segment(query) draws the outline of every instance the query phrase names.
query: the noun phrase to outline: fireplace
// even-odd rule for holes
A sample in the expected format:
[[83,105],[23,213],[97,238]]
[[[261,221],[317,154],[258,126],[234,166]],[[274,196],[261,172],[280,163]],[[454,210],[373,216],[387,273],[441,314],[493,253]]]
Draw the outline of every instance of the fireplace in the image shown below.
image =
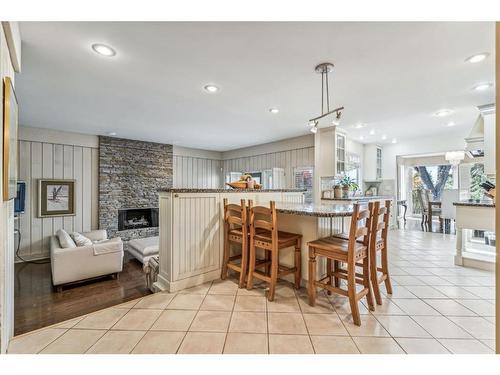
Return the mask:
[[118,209],[118,231],[137,229],[158,227],[158,208],[130,208],[126,209]]

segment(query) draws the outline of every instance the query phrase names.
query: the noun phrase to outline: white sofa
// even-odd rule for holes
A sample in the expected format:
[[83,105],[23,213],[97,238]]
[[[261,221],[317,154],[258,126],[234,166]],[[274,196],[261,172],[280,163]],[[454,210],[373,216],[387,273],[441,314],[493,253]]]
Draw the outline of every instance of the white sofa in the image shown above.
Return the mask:
[[92,241],[93,245],[62,248],[57,236],[52,236],[50,240],[51,264],[53,285],[58,287],[58,291],[62,289],[61,285],[106,275],[116,275],[123,270],[123,244],[120,238],[107,239],[107,232],[104,230],[95,230],[90,232],[81,233],[86,237]]

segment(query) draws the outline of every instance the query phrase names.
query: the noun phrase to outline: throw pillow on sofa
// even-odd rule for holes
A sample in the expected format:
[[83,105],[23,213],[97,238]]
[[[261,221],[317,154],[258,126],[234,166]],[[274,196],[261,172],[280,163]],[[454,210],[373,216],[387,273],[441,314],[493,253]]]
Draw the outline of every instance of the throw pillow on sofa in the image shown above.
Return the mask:
[[56,233],[56,235],[59,241],[61,248],[73,248],[77,246],[69,234],[63,229],[59,229]]
[[78,247],[79,246],[90,246],[93,244],[91,240],[82,234],[78,232],[73,232],[71,236]]

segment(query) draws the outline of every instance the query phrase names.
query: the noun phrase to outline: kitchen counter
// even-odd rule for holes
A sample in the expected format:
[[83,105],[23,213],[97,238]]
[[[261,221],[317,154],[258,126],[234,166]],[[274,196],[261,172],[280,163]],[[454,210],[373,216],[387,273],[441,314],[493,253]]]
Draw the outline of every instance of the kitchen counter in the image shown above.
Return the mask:
[[[220,278],[224,240],[224,201],[238,205],[241,199],[252,200],[254,205],[269,206],[270,201],[276,201],[278,229],[286,231],[302,234],[301,252],[302,278],[307,281],[308,242],[334,233],[343,232],[349,225],[353,206],[349,202],[322,204],[304,204],[304,191],[299,189],[261,190],[196,189],[170,189],[159,192],[159,270],[158,279],[154,286],[156,290],[164,290],[174,292]],[[294,265],[294,251],[279,252],[283,265]]]
[[492,201],[478,201],[480,202],[472,201],[459,201],[453,203],[454,206],[473,207],[495,207],[495,203]]
[[211,189],[207,189],[199,188],[201,189],[193,188],[171,188],[169,189],[159,189],[158,192],[184,193],[269,193],[292,192],[298,192],[302,193],[306,191],[305,189],[229,189],[223,188]]
[[277,212],[283,214],[306,216],[321,217],[325,218],[338,217],[342,217],[351,216],[353,211],[353,206],[350,204],[336,204],[332,205],[312,204],[279,203],[277,203],[276,208]]
[[331,201],[351,201],[378,200],[382,200],[386,199],[391,200],[395,198],[392,196],[386,196],[378,195],[376,196],[353,196],[345,198],[321,198],[322,200]]
[[489,270],[494,270],[495,256],[494,251],[485,251],[472,240],[472,230],[479,230],[491,232],[495,232],[495,204],[491,201],[478,201],[480,202],[461,201],[453,203],[456,208],[456,244],[455,265],[478,268]]

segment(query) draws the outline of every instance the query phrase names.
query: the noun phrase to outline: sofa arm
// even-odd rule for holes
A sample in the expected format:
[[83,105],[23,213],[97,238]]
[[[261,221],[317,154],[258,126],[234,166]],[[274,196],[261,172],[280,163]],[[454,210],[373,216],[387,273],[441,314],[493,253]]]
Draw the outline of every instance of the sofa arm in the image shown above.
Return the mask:
[[107,231],[105,230],[92,230],[92,231],[80,233],[83,235],[88,238],[92,241],[100,241],[105,240],[108,238],[107,235]]
[[119,251],[123,252],[123,243],[120,237],[116,237],[111,239],[100,242],[93,245],[93,250],[95,255],[110,253]]

